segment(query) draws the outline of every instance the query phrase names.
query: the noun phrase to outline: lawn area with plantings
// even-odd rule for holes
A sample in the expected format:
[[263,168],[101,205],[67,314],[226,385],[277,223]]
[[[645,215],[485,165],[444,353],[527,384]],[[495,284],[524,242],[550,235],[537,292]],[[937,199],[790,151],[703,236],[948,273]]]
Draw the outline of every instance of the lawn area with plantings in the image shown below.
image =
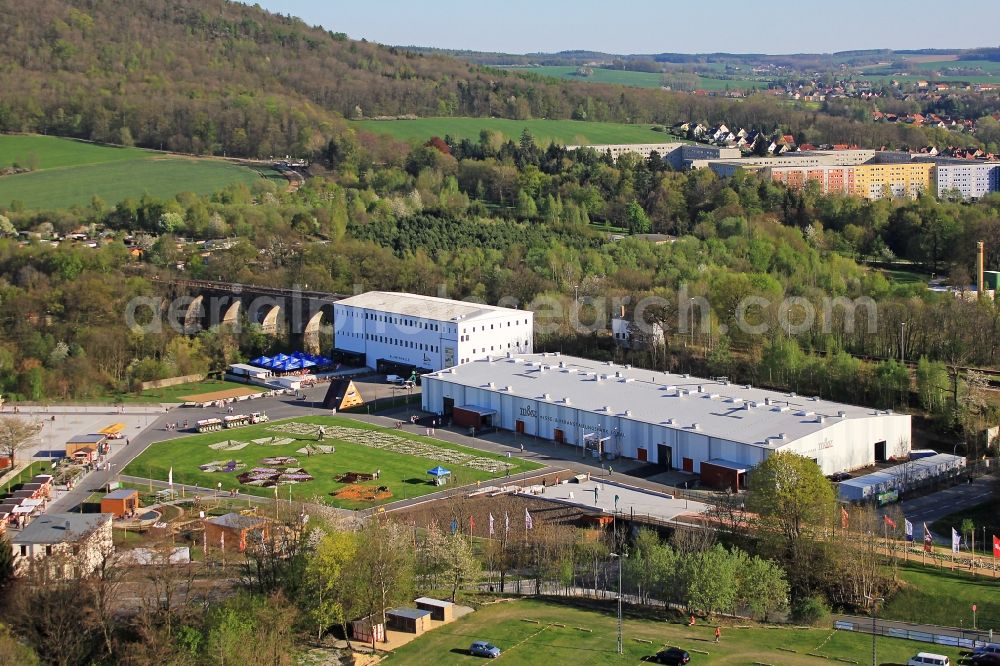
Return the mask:
[[[616,653],[616,614],[612,603],[586,605],[543,600],[525,599],[518,601],[492,603],[455,622],[429,632],[398,650],[386,660],[390,664],[427,665],[480,663],[466,651],[474,640],[485,640],[501,648],[504,663],[532,665],[541,662],[581,666],[610,664],[637,664],[667,646],[676,646],[691,653],[691,664],[744,665],[759,663],[789,666],[840,663],[871,663],[871,636],[823,628],[763,627],[738,628],[723,620],[721,642],[714,643],[714,624],[700,620],[695,627],[687,627],[679,617],[659,611],[638,612],[627,608],[623,629],[624,656]],[[949,655],[957,665],[958,650],[904,640],[879,637],[877,645],[880,664],[905,664],[910,657],[923,650]]]
[[[359,509],[423,495],[442,489],[432,483],[426,471],[439,465],[451,471],[448,486],[469,484],[541,468],[538,464],[478,451],[440,440],[341,418],[310,416],[179,438],[153,444],[123,470],[123,474],[165,481],[172,466],[174,483],[214,488],[221,482],[223,489],[263,496],[274,496],[276,486],[280,498],[323,502],[343,508]],[[379,479],[367,477],[379,471]],[[320,440],[320,425],[326,431]],[[357,478],[346,478],[354,472]]]

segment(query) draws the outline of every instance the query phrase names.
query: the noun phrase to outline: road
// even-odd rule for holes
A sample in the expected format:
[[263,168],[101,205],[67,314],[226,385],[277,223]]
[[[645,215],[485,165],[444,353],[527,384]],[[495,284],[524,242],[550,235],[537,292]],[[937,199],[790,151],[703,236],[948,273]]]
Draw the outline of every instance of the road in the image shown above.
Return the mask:
[[[992,484],[986,479],[981,479],[971,484],[963,483],[939,491],[901,502],[897,505],[904,515],[914,526],[914,536],[918,539],[923,537],[922,528],[923,523],[931,524],[935,521],[955,512],[981,504],[989,500],[992,492]],[[950,545],[951,540],[950,534],[937,534],[932,531],[936,542]],[[886,513],[888,509],[883,509],[882,514]]]

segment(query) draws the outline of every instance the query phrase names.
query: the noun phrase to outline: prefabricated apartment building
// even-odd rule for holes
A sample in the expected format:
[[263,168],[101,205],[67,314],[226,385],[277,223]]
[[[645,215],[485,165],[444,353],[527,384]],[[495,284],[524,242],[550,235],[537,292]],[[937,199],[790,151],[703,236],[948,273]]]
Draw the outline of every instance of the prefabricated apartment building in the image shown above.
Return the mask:
[[745,487],[745,473],[775,451],[790,451],[814,459],[825,474],[852,470],[894,458],[906,458],[912,445],[910,416],[716,380],[710,380],[561,355],[498,353],[423,376],[422,406],[425,411],[449,416],[455,425],[481,429],[499,428],[578,447],[582,455],[608,458],[623,457],[699,474],[707,485]]

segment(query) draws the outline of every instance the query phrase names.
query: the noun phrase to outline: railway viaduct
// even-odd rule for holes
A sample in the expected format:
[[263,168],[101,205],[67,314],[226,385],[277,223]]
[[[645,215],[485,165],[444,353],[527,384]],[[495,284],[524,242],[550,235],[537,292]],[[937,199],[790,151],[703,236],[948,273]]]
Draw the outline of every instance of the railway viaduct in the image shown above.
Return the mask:
[[328,341],[332,340],[333,320],[333,303],[346,295],[293,288],[289,289],[216,281],[180,279],[162,280],[167,297],[161,308],[161,314],[171,326],[189,335],[217,326],[229,326],[237,329],[248,324],[259,324],[265,333],[288,338],[292,346],[313,353],[320,353],[321,336],[326,335]]

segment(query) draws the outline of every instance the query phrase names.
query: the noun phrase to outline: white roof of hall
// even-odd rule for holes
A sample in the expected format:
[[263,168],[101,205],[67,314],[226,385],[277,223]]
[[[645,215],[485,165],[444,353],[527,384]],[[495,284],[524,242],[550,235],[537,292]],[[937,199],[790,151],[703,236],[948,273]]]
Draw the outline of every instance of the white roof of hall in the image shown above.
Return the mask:
[[529,314],[525,311],[483,304],[401,292],[370,291],[337,301],[336,305],[343,305],[401,315],[441,321],[466,321],[476,318],[487,316],[522,314]]
[[556,405],[689,431],[694,431],[720,439],[771,448],[779,448],[805,436],[825,429],[844,419],[885,416],[893,413],[721,381],[641,369],[551,353],[547,354],[526,354],[477,360],[428,375],[445,381],[551,403]]

